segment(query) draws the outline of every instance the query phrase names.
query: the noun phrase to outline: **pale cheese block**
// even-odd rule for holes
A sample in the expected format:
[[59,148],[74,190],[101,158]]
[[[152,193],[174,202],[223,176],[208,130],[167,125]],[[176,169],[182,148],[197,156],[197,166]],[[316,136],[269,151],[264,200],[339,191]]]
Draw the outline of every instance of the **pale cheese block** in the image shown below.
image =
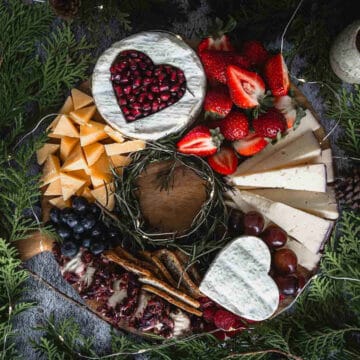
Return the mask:
[[311,165],[306,165],[274,170],[267,171],[259,173],[237,176],[231,179],[234,184],[240,188],[246,189],[261,188],[280,188],[298,190],[303,190],[317,192],[326,192],[326,172],[325,165],[321,164],[313,164]]
[[60,157],[62,161],[65,161],[69,156],[72,151],[77,144],[79,144],[79,138],[75,138],[64,136],[62,138],[61,136],[60,151]]
[[51,154],[53,155],[49,155],[44,165],[43,170],[43,174],[41,178],[42,185],[46,185],[50,183],[51,182],[56,181],[60,176],[60,163],[59,158],[55,155]]
[[306,116],[302,118],[300,124],[295,130],[289,129],[289,133],[283,138],[274,145],[270,143],[267,147],[257,154],[240,164],[237,170],[237,174],[245,174],[253,169],[256,169],[257,165],[267,160],[271,163],[272,156],[280,150],[306,133],[310,131],[315,131],[320,128],[320,124],[311,113],[309,110],[306,110]]
[[75,88],[74,87],[71,91],[72,98],[75,111],[76,110],[85,107],[93,103],[93,101],[94,101],[92,97],[79,90]]
[[59,120],[53,131],[49,136],[56,136],[61,137],[65,136],[78,138],[79,136],[79,132],[73,123],[68,116],[64,115],[62,115]]
[[55,198],[49,199],[49,203],[55,207],[60,208],[58,209],[63,209],[67,207],[71,207],[71,200],[67,200],[65,201],[62,196],[60,196]]
[[105,144],[105,150],[108,156],[112,156],[117,155],[134,152],[143,150],[146,146],[146,142],[142,140],[132,140],[134,141],[129,141],[122,143]]
[[201,283],[199,288],[202,293],[226,309],[237,315],[250,320],[259,321],[267,319],[273,315],[278,307],[279,303],[279,291],[276,284],[269,274],[271,262],[271,256],[270,251],[266,244],[259,238],[252,236],[243,236],[236,239],[226,246],[217,256],[210,266]]
[[121,143],[125,140],[123,136],[120,132],[115,130],[109,126],[107,124],[104,129],[104,130],[108,135],[111,139],[119,143]]
[[109,184],[103,185],[91,191],[92,196],[94,197],[97,202],[110,211],[114,209],[115,205],[114,184],[113,183]]
[[287,234],[300,242],[307,248],[314,253],[316,253],[321,249],[322,245],[329,235],[333,226],[333,222],[305,212],[282,203],[273,201],[271,200],[247,191],[239,191],[241,190],[228,194],[235,203],[237,202],[237,196],[241,198],[264,216],[287,232]]
[[82,125],[88,123],[95,113],[96,109],[96,106],[92,105],[87,107],[72,111],[69,115],[73,121],[79,125]]
[[77,190],[79,190],[86,182],[86,180],[78,177],[76,176],[71,175],[71,173],[61,173],[60,177],[61,181],[62,191],[64,201],[65,201],[71,198],[71,196],[75,194]]
[[50,183],[44,193],[45,196],[55,196],[62,195],[62,190],[60,178]]
[[89,121],[88,123],[80,126],[80,140],[81,146],[85,146],[102,140],[108,137],[104,130],[105,125],[101,123],[93,121]]
[[86,159],[88,166],[92,166],[93,165],[99,160],[100,156],[104,153],[105,149],[104,150],[104,145],[98,142],[88,145],[84,146],[83,149]]
[[322,150],[321,154],[315,159],[314,158],[314,163],[322,163],[326,165],[327,181],[329,183],[333,183],[335,179],[334,167],[333,162],[332,156],[332,152],[331,148],[327,148],[327,149]]
[[78,144],[77,144],[64,163],[61,169],[63,171],[73,171],[87,168],[87,163],[84,156],[83,151],[80,145]]
[[[272,155],[270,159],[267,158],[263,161],[258,163],[250,170],[248,170],[246,174],[253,173],[257,173],[265,171],[287,167],[290,167],[308,163],[320,156],[321,152],[321,148],[318,141],[312,131],[309,130],[299,137],[294,140]],[[243,173],[239,170],[240,166],[235,173],[230,176],[231,179]]]
[[58,111],[59,115],[57,115],[57,116],[47,128],[46,130],[52,130],[57,124],[62,114],[63,115],[67,115],[72,111],[74,110],[73,102],[71,96],[68,96],[60,110]]
[[56,144],[46,143],[36,152],[37,160],[37,161],[39,165],[43,165],[49,155],[54,154],[59,148],[60,147],[59,144]]
[[297,190],[279,189],[260,189],[248,190],[252,193],[262,196],[271,200],[284,203],[290,206],[324,218],[333,220],[337,219],[339,215],[335,196],[333,188],[328,187],[326,193],[322,192],[313,192]]
[[110,160],[111,164],[114,168],[123,167],[124,167],[130,164],[131,162],[131,158],[130,156],[120,155],[114,155],[110,157]]

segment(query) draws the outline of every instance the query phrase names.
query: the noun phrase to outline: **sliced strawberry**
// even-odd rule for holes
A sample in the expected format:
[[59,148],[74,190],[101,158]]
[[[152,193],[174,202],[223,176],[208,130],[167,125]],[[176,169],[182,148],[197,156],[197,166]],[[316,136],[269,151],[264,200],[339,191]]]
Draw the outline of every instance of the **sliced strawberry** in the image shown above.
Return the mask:
[[220,130],[225,139],[230,141],[234,141],[239,140],[244,138],[248,135],[249,131],[249,120],[245,114],[237,110],[232,110],[220,123]]
[[207,307],[203,312],[203,317],[205,321],[209,323],[213,323],[214,318],[215,314],[216,313],[218,309],[215,307]]
[[265,93],[265,85],[262,79],[257,73],[248,71],[243,69],[236,66],[230,65],[227,69],[227,82],[232,100],[238,106],[245,109],[249,108],[253,108],[260,105],[260,100],[264,97]]
[[209,164],[213,170],[223,175],[228,175],[234,173],[237,167],[238,163],[238,159],[234,150],[230,147],[224,146],[221,150],[207,159]]
[[246,58],[250,60],[252,66],[259,67],[263,67],[263,66],[266,62],[270,56],[268,52],[260,41],[252,40],[250,41],[246,41],[243,45],[242,49],[242,53]]
[[204,109],[206,113],[206,117],[210,116],[214,118],[222,118],[229,114],[233,105],[233,103],[230,97],[228,90],[226,86],[216,86],[218,87],[211,88],[207,91],[204,102]]
[[199,156],[208,156],[216,153],[222,141],[223,137],[219,132],[215,130],[211,130],[207,127],[203,125],[200,125],[195,127],[181,139],[179,141],[177,144],[177,148],[179,152],[187,154],[191,154]]
[[268,145],[268,143],[265,138],[257,136],[258,135],[253,134],[249,134],[245,139],[239,140],[237,141],[232,144],[237,153],[243,156],[251,156],[259,152],[263,149]]
[[286,120],[284,116],[280,111],[275,108],[271,108],[265,113],[259,115],[258,118],[253,119],[253,127],[256,135],[262,137],[266,137],[271,139],[275,139],[278,135],[278,133],[283,133],[287,128]]
[[237,54],[233,52],[229,52],[209,50],[205,50],[200,54],[200,58],[204,67],[205,72],[207,77],[210,82],[219,82],[225,85],[227,80],[226,75],[226,70],[229,65],[234,65],[238,66],[242,68],[249,68],[250,64],[248,60],[244,56]]
[[221,309],[216,312],[216,313],[214,317],[214,322],[216,327],[225,331],[232,331],[236,330],[243,329],[245,328],[245,324],[242,321],[240,317],[226,310]]
[[276,96],[283,96],[287,95],[289,90],[290,84],[289,76],[287,67],[281,53],[273,56],[267,61],[265,65],[264,72],[265,78],[273,95]]

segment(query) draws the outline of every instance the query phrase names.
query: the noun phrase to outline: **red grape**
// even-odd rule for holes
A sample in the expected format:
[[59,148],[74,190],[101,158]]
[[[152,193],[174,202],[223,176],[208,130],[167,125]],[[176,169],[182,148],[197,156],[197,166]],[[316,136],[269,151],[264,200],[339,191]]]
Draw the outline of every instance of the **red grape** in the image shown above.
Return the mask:
[[252,211],[245,214],[243,222],[244,226],[244,233],[247,235],[252,235],[256,236],[260,234],[263,230],[264,226],[264,220],[263,216],[259,213],[255,211]]
[[276,225],[269,225],[261,235],[261,237],[268,246],[275,249],[284,246],[287,240],[287,236],[286,232]]
[[274,279],[279,289],[280,293],[286,296],[291,296],[296,294],[298,290],[299,286],[299,282],[297,277],[293,275],[287,276],[282,276],[278,275]]
[[239,235],[243,233],[243,219],[244,215],[241,211],[234,209],[232,209],[230,213],[229,219],[228,222],[228,228],[231,235]]
[[285,275],[290,274],[295,272],[297,268],[297,257],[295,253],[291,250],[289,249],[283,248],[274,252],[273,257],[273,265],[276,272],[280,274]]

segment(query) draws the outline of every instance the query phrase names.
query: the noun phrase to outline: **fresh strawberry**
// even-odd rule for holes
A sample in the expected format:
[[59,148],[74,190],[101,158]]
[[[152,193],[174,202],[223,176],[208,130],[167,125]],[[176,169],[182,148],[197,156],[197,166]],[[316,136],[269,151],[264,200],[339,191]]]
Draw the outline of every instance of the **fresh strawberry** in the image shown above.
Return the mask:
[[284,115],[286,119],[288,129],[295,127],[299,124],[301,120],[306,114],[304,109],[296,103],[296,101],[290,96],[286,95],[286,96],[275,97],[274,102],[274,107],[280,111]]
[[237,167],[238,163],[238,159],[234,150],[230,147],[224,146],[216,154],[212,155],[207,159],[209,164],[213,170],[223,175],[228,175],[234,173]]
[[233,52],[229,52],[209,50],[205,50],[200,54],[200,58],[204,67],[207,78],[210,82],[219,82],[225,85],[227,80],[226,75],[226,70],[229,65],[234,65],[238,66],[242,68],[249,68],[250,64],[246,58],[241,55],[237,54]]
[[233,103],[230,97],[227,87],[223,86],[219,86],[214,88],[211,88],[207,91],[204,102],[204,109],[207,116],[218,118],[222,118],[229,114],[233,105]]
[[259,67],[263,67],[270,55],[261,42],[253,40],[249,41],[246,41],[243,45],[242,50],[242,54],[250,61],[252,66]]
[[217,130],[211,130],[207,127],[203,125],[200,125],[195,127],[182,138],[177,144],[177,148],[179,152],[187,154],[191,154],[204,157],[216,153],[218,149],[221,144],[223,137]]
[[281,53],[273,56],[266,62],[264,70],[264,75],[267,82],[271,91],[274,96],[283,96],[287,95],[289,90],[290,84],[289,76],[287,67]]
[[232,144],[237,153],[243,156],[251,156],[259,152],[263,149],[268,145],[268,143],[265,138],[257,136],[258,135],[253,134],[249,134],[246,138],[237,141]]
[[241,318],[234,314],[226,310],[221,309],[216,312],[216,313],[214,317],[214,322],[216,327],[225,331],[232,331],[245,328],[244,324],[241,320]]
[[265,93],[265,85],[262,79],[257,73],[248,71],[243,69],[236,66],[230,65],[227,69],[227,82],[232,100],[238,106],[245,109],[249,108],[253,108],[260,105],[260,100],[264,97]]
[[230,141],[234,141],[239,140],[244,138],[248,135],[249,131],[249,121],[246,115],[240,111],[234,110],[228,115],[220,122],[220,130],[225,139]]
[[203,317],[205,321],[209,323],[213,323],[213,321],[215,314],[217,311],[218,310],[217,307],[213,306],[214,307],[209,307],[205,309],[204,309],[203,313]]
[[279,110],[272,108],[265,113],[259,115],[258,118],[253,119],[253,127],[256,135],[273,139],[277,137],[278,133],[283,133],[287,128],[286,120],[283,114]]
[[198,52],[199,54],[205,50],[235,51],[235,50],[231,42],[229,36],[225,34],[231,32],[236,26],[236,22],[231,16],[225,25],[222,20],[217,18],[214,23],[212,29],[209,30],[211,35],[203,39],[198,46]]

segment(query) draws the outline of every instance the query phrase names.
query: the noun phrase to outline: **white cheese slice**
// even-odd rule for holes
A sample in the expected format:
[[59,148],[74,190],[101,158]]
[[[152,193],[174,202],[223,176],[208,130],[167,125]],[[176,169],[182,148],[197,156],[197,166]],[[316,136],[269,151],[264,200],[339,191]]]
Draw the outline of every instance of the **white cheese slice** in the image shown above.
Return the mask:
[[[309,130],[301,136],[280,149],[269,158],[266,158],[255,166],[246,172],[246,174],[253,173],[259,173],[259,172],[287,167],[308,163],[320,156],[321,152],[321,148],[319,143],[312,131]],[[229,177],[233,178],[244,174],[240,165],[236,172]]]
[[239,190],[234,192],[228,192],[228,194],[235,203],[238,203],[238,197],[252,206],[253,209],[259,212],[264,216],[287,232],[287,234],[300,242],[313,253],[318,253],[323,243],[327,238],[331,231],[333,225],[332,221],[323,219],[314,215],[305,212],[282,203],[273,201],[248,191]]
[[315,118],[307,108],[305,117],[301,119],[300,125],[294,130],[290,129],[288,134],[274,145],[270,144],[267,147],[257,154],[240,164],[237,170],[237,174],[244,174],[250,171],[254,168],[259,164],[268,160],[272,159],[272,156],[280,150],[306,133],[310,131],[315,131],[320,128],[320,124]]
[[332,156],[332,152],[331,148],[327,148],[327,149],[322,150],[321,154],[314,159],[313,163],[322,163],[326,165],[327,181],[329,183],[333,183],[335,179],[333,161]]
[[273,201],[281,202],[293,207],[324,218],[333,220],[337,219],[339,215],[333,187],[328,187],[326,193],[322,192],[313,192],[297,190],[279,189],[257,189],[251,190],[251,192],[269,199]]
[[170,318],[174,321],[173,335],[174,337],[178,337],[191,330],[191,322],[189,316],[187,316],[184,312],[177,308],[176,312],[172,312],[169,314]]
[[321,164],[313,164],[311,165],[306,165],[287,168],[276,170],[272,170],[259,173],[237,176],[232,178],[232,182],[237,186],[244,189],[261,188],[280,188],[298,190],[302,190],[320,192],[326,192],[326,174],[325,165]]

